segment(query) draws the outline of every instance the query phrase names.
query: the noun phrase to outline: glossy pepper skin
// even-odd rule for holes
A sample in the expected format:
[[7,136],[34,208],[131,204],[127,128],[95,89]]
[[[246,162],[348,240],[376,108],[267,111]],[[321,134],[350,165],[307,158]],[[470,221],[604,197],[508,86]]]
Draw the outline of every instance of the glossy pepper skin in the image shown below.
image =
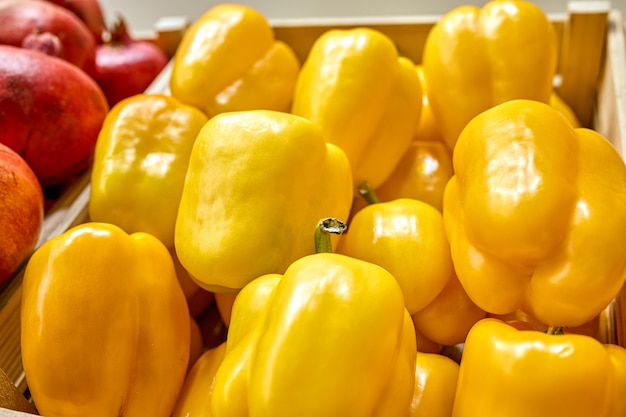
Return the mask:
[[[409,412],[405,417],[450,417],[454,400],[459,371],[459,364],[444,355],[433,353],[426,353],[418,351],[416,355],[415,368],[415,384]],[[226,342],[218,346],[205,351],[192,368],[186,378],[171,417],[216,417],[211,408],[213,392],[213,384],[215,375],[223,360],[226,349]]]
[[184,35],[173,59],[172,74],[170,80],[170,89],[173,96],[204,111],[210,117],[224,112],[263,109],[281,111],[289,111],[296,81],[300,68],[300,62],[288,45],[275,39],[273,29],[263,15],[253,8],[238,4],[224,3],[212,7],[193,23]]
[[[422,106],[419,121],[417,125],[414,139],[420,141],[440,142],[445,144],[440,130],[437,121],[435,120],[428,96],[428,84],[424,72],[423,65],[420,64],[415,66],[422,89]],[[453,151],[448,148],[449,153]]]
[[590,336],[565,334],[555,335],[533,330],[520,330],[497,319],[489,318],[479,322],[471,329],[464,347],[452,417],[492,416],[497,417],[535,417],[540,416],[563,417],[616,417],[626,415],[626,400],[623,394],[626,390],[626,349],[616,345],[604,345]]
[[435,353],[426,353],[418,351],[416,358],[415,390],[409,413],[407,417],[450,417],[452,412],[458,379],[459,371],[459,364],[446,356]]
[[431,205],[415,199],[402,198],[386,202],[371,204],[359,211],[352,220],[348,229],[341,237],[337,249],[339,253],[374,263],[388,270],[397,280],[403,292],[406,310],[412,315],[430,303],[443,288],[453,271],[453,267],[449,244],[444,230],[442,214]]
[[22,359],[31,394],[41,414],[49,417],[82,416],[166,417],[170,415],[185,376],[190,352],[190,317],[185,298],[177,279],[169,252],[159,240],[146,233],[128,234],[111,224],[89,222],[75,227],[43,244],[32,256],[27,266],[22,287],[21,334]]
[[433,342],[444,345],[451,345],[463,342],[470,327],[487,314],[474,305],[464,292],[455,275],[448,240],[445,233],[442,213],[434,207],[422,201],[406,198],[400,198],[392,201],[370,204],[355,214],[346,233],[341,236],[336,252],[374,263],[386,269],[396,278],[403,292],[406,309],[412,317],[417,331]]
[[[412,319],[415,327],[424,338],[441,346],[452,346],[464,342],[472,326],[478,321],[486,317],[487,313],[474,303],[462,286],[454,271],[447,280],[444,287],[430,303],[412,315]],[[428,344],[418,338],[418,350],[428,349]]]
[[352,200],[352,179],[349,163],[343,151],[335,145],[326,143],[319,127],[304,118],[286,113],[260,110],[222,114],[211,118],[198,135],[192,151],[175,227],[175,248],[180,261],[202,288],[217,292],[236,291],[255,278],[268,273],[283,273],[295,259],[315,252],[314,241],[309,238],[321,217],[347,218]]
[[453,174],[452,155],[443,142],[439,141],[430,141],[414,140],[388,178],[376,189],[376,193],[381,201],[389,201],[400,198],[410,198],[422,201],[442,211],[444,189]]
[[404,307],[402,292],[393,276],[382,268],[370,263],[335,253],[316,253],[296,260],[282,276],[274,274],[259,277],[243,288],[234,302],[224,358],[216,373],[213,389],[212,412],[215,417],[243,416],[270,417],[303,416],[352,417],[407,417],[414,391],[416,358],[415,333],[408,313]]
[[298,77],[291,111],[312,121],[322,128],[326,141],[340,147],[347,155],[352,168],[355,185],[366,181],[374,188],[378,187],[389,175],[412,141],[421,112],[421,87],[414,63],[400,56],[392,40],[382,33],[370,28],[330,30],[320,36],[313,45]]
[[208,119],[204,113],[192,106],[187,105],[170,96],[158,94],[138,94],[120,102],[108,113],[99,135],[95,151],[90,190],[89,211],[90,220],[115,224],[129,233],[146,232],[158,237],[169,249],[174,247],[174,227],[190,154],[197,135]]
[[549,104],[555,109],[562,113],[574,128],[578,128],[583,127],[574,111],[562,98],[558,93],[554,92],[550,95]]
[[448,183],[444,196],[444,222],[449,240],[455,269],[464,288],[475,303],[489,313],[504,314],[523,309],[546,325],[561,326],[578,326],[590,321],[607,306],[623,285],[626,275],[626,263],[621,244],[626,228],[626,167],[616,149],[597,132],[583,128],[574,129],[558,111],[543,103],[526,100],[515,100],[494,107],[473,119],[459,137],[453,159],[455,174]]
[[557,61],[557,42],[553,27],[546,14],[536,5],[530,2],[511,0],[490,0],[481,8],[470,5],[464,5],[451,10],[440,19],[427,36],[422,59],[423,71],[428,84],[428,95],[429,103],[444,140],[452,151],[462,129],[475,116],[493,106],[514,99],[530,99],[548,103]]
[[213,384],[216,373],[223,359],[227,344],[223,342],[219,345],[204,351],[192,367],[186,377],[180,392],[171,417],[214,417],[211,408],[211,403],[213,392]]

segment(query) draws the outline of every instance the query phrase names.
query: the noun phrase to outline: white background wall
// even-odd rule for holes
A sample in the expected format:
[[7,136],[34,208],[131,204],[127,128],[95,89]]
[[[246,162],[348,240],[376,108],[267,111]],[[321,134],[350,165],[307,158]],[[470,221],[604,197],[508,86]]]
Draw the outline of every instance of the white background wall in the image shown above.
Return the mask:
[[[239,2],[248,5],[262,13],[269,19],[324,17],[352,17],[418,15],[440,15],[461,4],[475,4],[481,6],[485,1],[473,0],[464,1],[460,0],[243,0]],[[123,14],[132,31],[137,32],[149,31],[160,17],[169,16],[185,16],[192,20],[198,17],[212,6],[223,2],[212,0],[100,0],[108,21],[112,20],[116,13]],[[567,0],[539,0],[535,1],[546,13],[553,14],[564,13],[567,8]],[[614,0],[610,2],[612,7],[621,11],[623,16],[626,11],[626,0]]]

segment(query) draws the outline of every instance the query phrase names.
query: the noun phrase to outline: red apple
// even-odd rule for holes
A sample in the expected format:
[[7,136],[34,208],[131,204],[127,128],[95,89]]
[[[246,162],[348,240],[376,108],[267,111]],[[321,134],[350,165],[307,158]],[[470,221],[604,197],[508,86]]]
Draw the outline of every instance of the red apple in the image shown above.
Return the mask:
[[4,284],[15,272],[33,251],[38,240],[43,221],[44,203],[42,189],[35,174],[23,158],[7,146],[0,144],[0,285]]

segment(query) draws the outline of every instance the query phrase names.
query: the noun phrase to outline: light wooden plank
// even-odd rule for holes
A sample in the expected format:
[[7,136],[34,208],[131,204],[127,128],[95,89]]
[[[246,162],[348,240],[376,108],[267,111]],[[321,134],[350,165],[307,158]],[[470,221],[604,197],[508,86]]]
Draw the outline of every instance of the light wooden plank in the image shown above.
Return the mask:
[[591,1],[583,2],[575,1],[568,3],[568,12],[564,27],[559,64],[561,79],[561,85],[557,87],[559,94],[570,106],[576,114],[583,126],[590,127],[595,103],[594,99],[597,85],[603,61],[610,9],[610,3],[597,1]]
[[171,58],[174,54],[179,44],[186,31],[192,23],[189,18],[182,16],[169,16],[161,18],[155,23],[154,28],[156,35],[155,43]]
[[593,125],[594,129],[608,139],[626,160],[626,153],[626,60],[625,53],[626,49],[623,26],[623,14],[617,10],[612,10],[608,24],[604,63],[602,67],[596,92]]
[[38,416],[36,415],[22,412],[11,410],[4,408],[0,408],[0,417],[27,417]]
[[[593,123],[594,129],[608,139],[626,160],[626,51],[623,15],[620,11],[613,9],[610,13],[608,25],[604,62],[598,82],[596,94]],[[604,342],[617,344],[626,347],[626,285],[616,299],[604,313],[604,323],[606,327],[603,331]]]

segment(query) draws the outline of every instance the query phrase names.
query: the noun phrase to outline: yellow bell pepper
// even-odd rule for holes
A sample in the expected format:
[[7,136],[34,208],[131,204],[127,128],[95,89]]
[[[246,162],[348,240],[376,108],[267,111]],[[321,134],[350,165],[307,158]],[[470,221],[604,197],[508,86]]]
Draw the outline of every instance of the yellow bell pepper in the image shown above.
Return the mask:
[[400,198],[393,201],[370,204],[359,211],[351,221],[349,229],[341,237],[336,250],[339,253],[374,263],[388,270],[397,280],[403,292],[406,307],[409,313],[413,314],[423,308],[439,294],[452,274],[453,268],[449,244],[444,230],[442,215],[438,210],[428,204],[418,200],[406,198]]
[[286,113],[260,110],[220,114],[210,119],[198,135],[192,151],[175,227],[175,246],[180,262],[201,287],[214,292],[236,291],[255,278],[268,273],[283,273],[294,260],[315,251],[314,243],[309,237],[321,217],[347,218],[352,200],[352,179],[349,163],[343,151],[336,146],[325,142],[320,128],[305,118]]
[[549,334],[532,330],[519,330],[497,319],[489,318],[479,322],[472,328],[464,346],[452,416],[459,417],[491,416],[528,417],[546,416],[555,417],[616,417],[626,415],[626,350],[616,345],[604,345],[595,339],[585,335]]
[[[405,417],[447,417],[451,416],[458,378],[459,368],[458,363],[446,356],[434,353],[425,353],[418,351],[416,355],[415,368],[415,381],[413,395],[408,415]],[[205,351],[192,367],[185,380],[171,417],[214,417],[217,415],[212,412],[211,403],[213,399],[213,389],[216,373],[222,363],[226,349],[226,342],[218,346]],[[271,292],[274,284],[269,286]],[[323,397],[318,401],[324,401]]]
[[398,163],[389,177],[376,189],[376,193],[381,201],[389,201],[399,198],[410,198],[426,202],[441,211],[443,207],[443,195],[446,184],[453,174],[452,157],[451,153],[442,141],[429,141],[415,140]]
[[469,297],[480,307],[489,313],[505,314],[520,310],[526,311],[541,322],[552,326],[578,326],[588,322],[600,313],[618,293],[626,278],[626,260],[622,248],[623,237],[626,233],[626,166],[615,148],[597,132],[583,128],[574,129],[558,111],[543,103],[527,100],[513,100],[485,111],[471,121],[460,135],[453,159],[455,174],[449,181],[444,194],[444,220],[456,272]]
[[[434,353],[425,353],[418,351],[416,355],[415,368],[415,381],[413,395],[408,415],[405,417],[450,417],[452,410],[458,378],[459,368],[458,363],[446,356]],[[226,342],[218,346],[205,351],[192,367],[185,380],[171,417],[215,417],[211,407],[215,375],[223,360],[226,349]],[[324,401],[323,397],[318,401]],[[270,290],[274,284],[269,286]]]
[[308,118],[322,128],[326,141],[340,147],[346,154],[351,164],[355,186],[366,181],[374,188],[378,187],[390,174],[412,141],[421,112],[421,87],[415,66],[408,58],[399,57],[395,44],[385,34],[369,28],[332,29],[318,37],[301,69],[294,93],[292,113]]
[[[539,321],[526,312],[519,310],[505,315],[488,314],[487,317],[496,318],[512,325],[517,328],[529,329],[547,332],[551,327]],[[582,334],[601,340],[606,339],[606,335],[602,334],[604,325],[601,323],[600,316],[602,316],[606,313],[602,312],[599,316],[580,326],[566,328],[561,330],[570,334]]]
[[138,94],[115,105],[108,114],[99,135],[94,155],[89,204],[90,220],[115,224],[129,233],[146,232],[158,237],[169,249],[174,247],[174,227],[190,154],[195,138],[208,119],[200,110],[184,104],[172,97],[159,94]]
[[365,189],[366,197],[372,203],[358,211],[351,220],[349,230],[342,235],[337,246],[337,252],[342,254],[374,263],[386,269],[396,278],[403,292],[406,307],[414,322],[416,331],[431,341],[441,345],[451,345],[463,342],[471,326],[477,321],[485,317],[486,313],[473,304],[459,283],[454,271],[448,240],[445,233],[442,214],[434,207],[422,201],[406,198],[401,198],[386,202],[375,203],[376,195],[370,190]]
[[168,249],[157,238],[145,233],[127,234],[115,225],[101,223],[87,223],[75,227],[43,244],[33,255],[27,265],[22,288],[21,333],[22,362],[32,397],[40,413],[48,417],[82,416],[101,417],[119,416],[130,417],[168,417],[171,413],[184,380],[190,353],[190,318],[185,298],[177,279]]
[[[422,104],[420,117],[416,128],[415,137],[414,135],[415,140],[424,141],[443,142],[443,137],[433,114],[433,112],[428,99],[428,86],[424,72],[423,65],[415,65],[422,89]],[[451,152],[453,150],[447,149]]]
[[[472,326],[478,321],[486,317],[487,313],[476,305],[470,298],[462,286],[456,274],[453,272],[446,282],[444,287],[430,303],[412,315],[412,319],[415,327],[425,339],[443,346],[452,346],[464,342]],[[423,350],[418,340],[418,350]]]
[[217,346],[209,349],[202,353],[187,375],[184,383],[179,395],[171,417],[214,417],[211,408],[211,403],[213,392],[213,384],[216,373],[223,359],[226,348],[226,343],[224,342]]
[[557,92],[553,91],[550,96],[549,103],[555,109],[562,113],[574,128],[578,128],[583,127],[574,111],[560,96]]
[[[196,363],[186,379],[172,417],[249,416],[261,409],[267,415],[300,415],[300,407],[309,412],[312,403],[311,415],[338,416],[364,416],[441,417],[450,416],[459,372],[458,363],[443,355],[415,352],[411,339],[414,332],[408,322],[406,309],[402,321],[401,340],[384,336],[381,340],[389,350],[397,342],[402,359],[394,377],[399,384],[387,391],[380,386],[385,377],[360,382],[356,371],[347,369],[356,362],[373,360],[374,356],[367,356],[381,332],[388,335],[399,330],[397,288],[390,280],[388,272],[366,262],[333,254],[317,254],[302,259],[293,264],[284,276],[271,274],[260,277],[243,288],[233,300],[232,321],[227,342],[207,351]],[[345,387],[350,387],[353,392],[348,400],[357,401],[363,385],[369,383],[368,390],[382,390],[388,405],[380,405],[374,412],[363,405],[353,409],[346,402]],[[321,252],[331,250],[328,233],[341,233],[346,224],[323,218],[316,233],[316,248]],[[263,390],[263,375],[252,376],[258,372],[265,372],[277,393],[249,395],[252,390]],[[380,299],[372,306],[374,311],[359,309],[360,298],[373,297],[377,293],[389,302]],[[259,395],[276,402],[276,408],[268,410],[251,402],[249,398],[257,400]],[[400,411],[397,401],[403,401],[405,395],[412,397],[407,411]],[[382,322],[393,310],[395,318],[387,327]],[[367,377],[383,369],[368,366]],[[288,396],[294,392],[299,396],[286,401],[275,397]],[[278,361],[259,363],[259,359],[279,357]],[[411,373],[415,374],[412,387],[407,386]],[[341,361],[337,354],[350,358],[350,362]],[[365,331],[369,323],[375,324],[373,331]],[[392,392],[401,389],[395,401]],[[325,395],[325,390],[341,390]],[[393,362],[392,353],[384,360]],[[365,351],[361,352],[358,343],[362,343]],[[299,364],[295,369],[289,369],[291,364]],[[350,385],[340,383],[348,378]],[[334,314],[341,310],[348,314]],[[281,346],[285,340],[289,346]]]
[[459,364],[448,357],[439,354],[418,352],[416,358],[416,362],[415,389],[409,413],[407,417],[450,417],[452,412],[458,379],[459,371]]
[[402,292],[396,280],[389,272],[374,264],[336,253],[317,253],[300,258],[290,265],[284,275],[270,274],[255,279],[240,291],[234,302],[224,358],[216,373],[213,388],[212,411],[215,416],[224,417],[253,415],[259,417],[315,416],[338,417],[407,417],[415,388],[416,358],[415,334],[410,317],[405,309]]
[[428,97],[431,108],[446,144],[453,149],[461,130],[475,116],[493,106],[514,99],[530,99],[548,103],[557,61],[557,41],[553,26],[544,12],[534,3],[518,0],[490,0],[481,8],[470,5],[459,6],[446,13],[430,31],[425,42],[422,60],[424,75],[428,84]]
[[212,7],[190,26],[184,35],[173,58],[172,69],[169,86],[173,96],[204,111],[210,117],[224,112],[263,109],[289,112],[296,80],[300,69],[300,62],[291,48],[283,42],[275,39],[273,30],[266,18],[255,9],[239,4],[224,3]]

